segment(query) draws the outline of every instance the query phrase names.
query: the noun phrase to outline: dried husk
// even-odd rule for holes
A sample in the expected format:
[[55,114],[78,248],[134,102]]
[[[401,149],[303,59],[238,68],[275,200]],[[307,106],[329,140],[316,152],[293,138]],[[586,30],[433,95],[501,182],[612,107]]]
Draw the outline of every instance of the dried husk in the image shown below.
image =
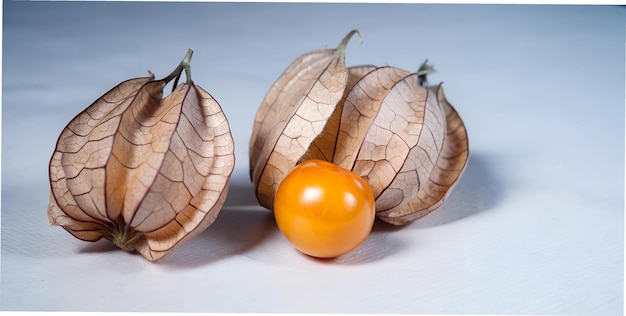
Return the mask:
[[136,250],[150,261],[157,260],[172,251],[175,246],[205,230],[216,218],[227,196],[230,178],[234,165],[234,144],[228,122],[219,104],[209,93],[192,82],[187,68],[188,82],[176,86],[168,97],[162,98],[164,88],[173,76],[155,81],[153,75],[124,81],[110,90],[70,121],[61,133],[49,165],[51,193],[47,215],[51,224],[60,226],[80,240],[95,241],[106,238],[125,250]]
[[256,114],[250,144],[250,167],[251,177],[259,203],[267,208],[272,208],[274,196],[279,183],[307,151],[314,138],[322,131],[344,93],[348,78],[348,72],[345,66],[345,48],[350,38],[358,31],[352,30],[336,49],[321,49],[303,55],[290,64],[268,92]]
[[335,163],[358,174],[368,182],[376,198],[376,214],[381,220],[394,224],[404,224],[422,217],[442,204],[465,168],[469,155],[468,137],[462,120],[445,98],[441,85],[434,87],[421,87],[418,74],[412,74],[393,67],[381,67],[365,76],[349,93],[344,108],[342,130],[339,134],[337,144],[342,146],[333,159]]
[[[467,132],[460,117],[445,97],[441,85],[429,87],[425,83],[425,75],[433,70],[425,62],[416,74],[391,66],[363,66],[347,68],[348,79],[338,103],[324,108],[324,113],[315,107],[307,107],[300,113],[294,113],[288,103],[273,102],[273,113],[283,113],[280,124],[270,120],[265,132],[279,138],[288,133],[287,142],[274,142],[269,145],[259,140],[258,134],[253,133],[251,140],[251,152],[265,152],[266,156],[278,152],[289,152],[280,155],[280,159],[269,161],[259,160],[257,155],[251,155],[251,172],[260,204],[272,211],[273,189],[296,164],[309,159],[322,159],[352,171],[364,178],[370,186],[376,198],[376,214],[381,220],[398,225],[418,219],[440,206],[448,196],[467,165],[469,150]],[[308,96],[298,89],[300,76],[295,76],[293,72],[285,71],[267,96],[273,95],[279,91],[284,95],[290,95],[292,100],[300,100]],[[323,117],[314,123],[322,126],[311,131],[306,128],[311,122],[301,117]],[[296,65],[304,70],[308,53],[299,58],[288,69]],[[254,177],[260,170],[264,170],[271,186],[264,186],[263,179]],[[257,114],[257,124],[263,124],[265,116]],[[278,84],[294,80],[293,86]],[[266,107],[267,97],[258,112]],[[324,71],[338,71],[329,67]],[[292,146],[296,146],[299,150],[293,151]],[[330,107],[334,110],[327,114]]]
[[320,133],[315,137],[307,150],[299,159],[297,163],[299,163],[305,160],[318,159],[328,161],[332,161],[335,154],[338,134],[341,126],[342,114],[344,112],[343,107],[347,97],[348,93],[357,82],[367,73],[376,68],[375,66],[369,65],[362,65],[364,66],[347,67],[348,78],[342,98],[336,105],[331,115],[326,122],[326,124]]
[[445,97],[443,87],[441,85],[434,87],[428,87],[429,95],[435,95],[442,111],[445,115],[445,128],[442,148],[438,150],[438,157],[429,172],[428,178],[420,185],[416,194],[406,199],[399,205],[387,209],[377,208],[377,216],[384,221],[394,224],[404,224],[421,218],[441,206],[450,194],[466,167],[469,157],[469,145],[467,131],[459,115]]

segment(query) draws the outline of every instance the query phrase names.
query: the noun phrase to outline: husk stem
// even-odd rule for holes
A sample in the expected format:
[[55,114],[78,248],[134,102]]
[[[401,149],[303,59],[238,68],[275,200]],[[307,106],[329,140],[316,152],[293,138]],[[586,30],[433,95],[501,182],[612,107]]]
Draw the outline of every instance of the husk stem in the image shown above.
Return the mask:
[[426,59],[420,66],[417,72],[418,77],[418,81],[420,85],[420,86],[424,87],[427,83],[427,75],[431,74],[431,73],[435,72],[434,66],[428,63],[428,59]]
[[343,38],[340,44],[336,49],[336,54],[344,54],[345,50],[346,47],[349,41],[355,33],[358,34],[360,41],[361,44],[363,41],[362,37],[360,33],[357,29],[353,29]]
[[106,238],[112,242],[120,248],[127,251],[134,251],[136,242],[144,235],[139,232],[135,231],[131,229],[126,225],[122,225],[114,224],[108,232],[108,236]]
[[175,79],[173,85],[172,90],[173,92],[176,87],[184,69],[186,76],[186,83],[192,82],[190,66],[191,59],[193,54],[193,49],[189,48],[187,53],[183,59],[176,68],[169,75],[162,79],[164,82],[169,83],[173,79]]

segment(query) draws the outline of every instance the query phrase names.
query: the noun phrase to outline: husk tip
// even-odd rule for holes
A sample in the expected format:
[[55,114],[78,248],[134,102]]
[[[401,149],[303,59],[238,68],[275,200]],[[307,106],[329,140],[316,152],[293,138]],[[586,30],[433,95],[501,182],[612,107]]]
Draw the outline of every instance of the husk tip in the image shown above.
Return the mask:
[[342,40],[337,50],[342,51],[344,50],[350,40],[354,35],[354,34],[358,34],[360,42],[361,45],[363,43],[363,39],[359,30],[357,29],[352,29]]

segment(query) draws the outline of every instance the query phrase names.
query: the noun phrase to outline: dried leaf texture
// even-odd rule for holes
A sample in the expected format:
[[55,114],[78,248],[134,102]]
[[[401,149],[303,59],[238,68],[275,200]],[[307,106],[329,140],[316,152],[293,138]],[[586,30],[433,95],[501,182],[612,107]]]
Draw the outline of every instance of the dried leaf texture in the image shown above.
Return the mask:
[[441,206],[445,200],[450,194],[466,167],[470,156],[468,135],[464,123],[457,112],[444,96],[443,86],[439,86],[427,88],[429,95],[435,95],[441,112],[445,114],[445,121],[446,125],[444,142],[434,165],[424,182],[420,176],[420,186],[418,192],[400,206],[386,210],[377,210],[377,215],[381,220],[398,225],[404,224],[419,219]]
[[332,159],[333,163],[345,169],[352,170],[358,153],[369,130],[374,120],[378,114],[384,97],[395,84],[401,79],[411,74],[404,70],[397,68],[388,66],[386,67],[375,68],[364,74],[362,76],[348,92],[341,116],[340,126],[337,133],[336,148],[335,153]]
[[429,98],[428,90],[418,84],[417,75],[411,75],[397,82],[382,101],[381,107],[368,132],[359,151],[353,171],[367,180],[376,198],[376,207],[377,213],[396,207],[415,194],[431,173],[443,144],[445,133],[445,115],[438,107],[436,96]]
[[301,56],[291,63],[272,86],[263,100],[255,116],[252,133],[249,151],[250,159],[250,167],[251,177],[259,160],[260,153],[267,142],[269,133],[276,128],[277,124],[284,123],[293,115],[294,110],[302,101],[302,97],[312,90],[313,85],[319,80],[322,74],[335,57],[335,49],[324,49],[314,51]]
[[348,72],[345,66],[344,56],[345,46],[350,38],[356,31],[352,31],[344,39],[338,48],[313,51],[296,59],[279,78],[267,94],[256,115],[250,146],[250,163],[251,177],[259,203],[270,210],[273,208],[273,198],[279,183],[307,151],[315,137],[320,134],[344,93],[348,77]]
[[[259,203],[271,211],[273,207],[273,198],[280,181],[299,163],[312,159],[328,161],[353,172],[365,179],[376,197],[376,215],[384,221],[400,225],[419,218],[440,206],[450,193],[466,166],[469,156],[468,136],[461,118],[445,98],[441,86],[431,87],[426,85],[426,76],[435,70],[426,60],[415,74],[392,66],[378,67],[369,65],[345,68],[342,44],[335,50],[318,50],[301,56],[287,68],[268,92],[257,113],[250,144],[250,169],[251,177]],[[344,38],[343,43],[357,31],[353,31]]]
[[464,169],[469,155],[469,150],[466,130],[460,118],[444,97],[442,87],[424,88],[419,84],[419,76],[398,68],[388,66],[378,68],[364,75],[349,92],[344,103],[333,163],[350,170],[363,177],[369,184],[376,198],[376,211],[379,218],[392,224],[403,224],[425,215],[438,207],[449,193]]
[[364,66],[348,67],[348,78],[344,93],[341,99],[337,104],[331,115],[328,119],[322,131],[315,138],[305,154],[300,159],[299,163],[306,160],[314,159],[318,159],[326,161],[332,161],[335,154],[337,143],[337,137],[341,124],[343,109],[348,93],[360,79],[368,73],[377,67],[370,65],[362,65]]
[[163,99],[162,92],[167,82],[149,77],[133,79],[123,82],[108,92],[72,120],[62,132],[50,162],[51,195],[48,212],[50,223],[61,226],[81,240],[94,241],[104,237],[126,250],[135,249],[149,260],[157,260],[171,251],[174,246],[207,228],[216,218],[227,194],[230,175],[234,166],[234,145],[227,120],[218,104],[211,95],[191,82],[177,86],[173,92]]

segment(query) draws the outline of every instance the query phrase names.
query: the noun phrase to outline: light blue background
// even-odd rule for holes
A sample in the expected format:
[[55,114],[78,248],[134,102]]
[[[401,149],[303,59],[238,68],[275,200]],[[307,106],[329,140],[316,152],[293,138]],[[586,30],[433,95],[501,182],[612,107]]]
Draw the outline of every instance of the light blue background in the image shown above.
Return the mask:
[[[2,81],[2,238],[0,310],[397,313],[580,314],[616,315],[623,314],[624,201],[624,48],[626,11],[623,7],[482,5],[102,2],[4,2]],[[361,31],[363,43],[354,38],[347,47],[346,64],[388,64],[414,71],[427,57],[438,69],[431,82],[444,82],[445,93],[464,119],[470,136],[471,157],[466,172],[444,207],[422,219],[399,229],[378,222],[368,240],[355,251],[334,261],[315,261],[296,252],[277,231],[271,214],[257,206],[249,184],[247,149],[254,114],[269,87],[293,59],[315,48],[334,47],[354,27]],[[46,217],[48,194],[47,164],[60,131],[72,117],[121,80],[145,75],[149,69],[161,78],[175,67],[189,48],[193,48],[192,73],[195,82],[210,92],[224,108],[235,139],[237,164],[226,206],[212,227],[155,264],[137,255],[117,250],[105,241],[92,244],[76,240],[59,227],[50,227]]]

